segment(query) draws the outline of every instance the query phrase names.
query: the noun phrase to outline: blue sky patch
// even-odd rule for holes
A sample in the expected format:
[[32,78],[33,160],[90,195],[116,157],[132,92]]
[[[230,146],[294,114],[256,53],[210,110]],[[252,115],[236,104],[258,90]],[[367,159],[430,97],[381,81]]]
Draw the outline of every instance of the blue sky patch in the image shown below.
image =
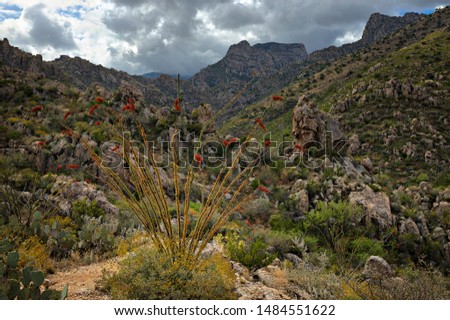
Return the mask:
[[399,15],[402,16],[406,13],[411,12],[416,12],[424,14],[430,14],[434,13],[436,9],[434,8],[426,8],[428,9],[416,10],[401,10],[399,11]]
[[65,8],[67,9],[62,9],[58,10],[58,14],[69,16],[79,19],[81,19],[81,12],[80,12],[83,7],[80,5],[75,5],[77,6],[72,6]]
[[20,16],[23,10],[23,9],[16,5],[0,4],[0,21],[4,21],[6,19],[18,19]]

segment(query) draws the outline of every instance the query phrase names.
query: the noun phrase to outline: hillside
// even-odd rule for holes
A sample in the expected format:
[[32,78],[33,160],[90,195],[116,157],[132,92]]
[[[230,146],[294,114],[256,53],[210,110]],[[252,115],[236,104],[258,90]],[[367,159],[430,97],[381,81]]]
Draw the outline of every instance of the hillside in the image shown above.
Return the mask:
[[[421,169],[434,172],[435,178],[448,170],[449,151],[448,146],[449,133],[445,123],[449,110],[450,101],[448,75],[448,35],[449,10],[446,9],[409,26],[369,47],[325,65],[323,70],[317,71],[313,65],[304,69],[300,79],[279,91],[285,99],[284,104],[275,112],[267,114],[268,128],[274,140],[290,139],[292,126],[292,111],[299,95],[308,95],[324,110],[340,121],[349,138],[352,134],[357,134],[363,148],[358,151],[358,156],[368,156],[387,169],[403,165],[393,170],[393,175],[413,178],[419,174]],[[245,132],[246,119],[252,119],[255,111],[268,104],[266,99],[249,107],[222,127],[221,132],[239,135]],[[410,141],[413,136],[419,137],[417,142]]]

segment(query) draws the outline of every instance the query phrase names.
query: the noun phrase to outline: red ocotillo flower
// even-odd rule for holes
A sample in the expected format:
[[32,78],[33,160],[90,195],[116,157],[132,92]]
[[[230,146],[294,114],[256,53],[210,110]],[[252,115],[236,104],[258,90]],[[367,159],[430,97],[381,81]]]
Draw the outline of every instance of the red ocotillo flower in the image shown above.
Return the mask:
[[63,168],[62,164],[58,164],[57,167],[58,170],[61,170]]
[[134,105],[130,104],[128,104],[123,107],[122,108],[123,111],[128,111],[132,112],[136,110],[135,109]]
[[66,135],[70,137],[74,134],[73,133],[72,130],[62,130],[61,133]]
[[43,141],[37,141],[36,144],[38,147],[39,148],[43,149],[45,144],[45,142]]
[[300,144],[295,144],[294,148],[300,151],[300,152],[304,152],[305,151],[304,147]]
[[122,146],[118,145],[116,146],[111,148],[110,150],[113,152],[117,152],[120,148]]
[[263,119],[261,118],[259,118],[254,121],[257,123],[265,132],[266,130],[266,128],[264,124],[263,123]]
[[269,189],[261,185],[259,187],[258,185],[258,190],[265,193],[269,193],[270,191]]
[[101,122],[100,121],[96,121],[95,124],[96,126],[100,126],[101,124]]
[[69,116],[71,113],[71,111],[69,110],[67,111],[66,112],[63,119],[65,122],[66,120]]
[[103,103],[104,101],[105,100],[101,97],[98,97],[94,100],[98,103]]
[[32,108],[32,112],[42,111],[43,110],[43,106],[37,105],[39,106],[36,106]]
[[234,138],[227,139],[223,141],[224,146],[227,147],[231,144],[239,141],[239,139],[235,137],[232,137]]
[[197,152],[194,156],[194,160],[199,164],[201,164],[203,160],[203,157],[198,153]]
[[67,166],[66,164],[66,169],[79,169],[80,166],[77,164],[68,164]]
[[271,141],[268,139],[264,141],[264,145],[267,147],[271,145]]
[[100,105],[97,104],[93,105],[90,109],[88,114],[90,115],[88,116],[92,116],[95,110],[99,108],[99,106]]
[[280,96],[274,95],[273,97],[272,95],[272,100],[275,101],[281,101],[284,99]]
[[181,112],[181,108],[179,102],[179,98],[176,98],[174,102],[174,107],[177,112]]

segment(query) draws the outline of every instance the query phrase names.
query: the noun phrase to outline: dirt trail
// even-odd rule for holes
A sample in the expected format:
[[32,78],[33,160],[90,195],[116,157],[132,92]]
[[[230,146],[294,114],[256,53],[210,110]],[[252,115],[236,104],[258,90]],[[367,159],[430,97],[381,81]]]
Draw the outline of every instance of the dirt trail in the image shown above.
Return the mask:
[[103,270],[112,271],[117,271],[118,267],[118,261],[116,258],[89,265],[76,267],[65,271],[58,272],[47,277],[50,283],[50,288],[60,290],[67,284],[69,285],[68,300],[107,300],[112,298],[109,295],[96,289],[96,282],[101,279]]

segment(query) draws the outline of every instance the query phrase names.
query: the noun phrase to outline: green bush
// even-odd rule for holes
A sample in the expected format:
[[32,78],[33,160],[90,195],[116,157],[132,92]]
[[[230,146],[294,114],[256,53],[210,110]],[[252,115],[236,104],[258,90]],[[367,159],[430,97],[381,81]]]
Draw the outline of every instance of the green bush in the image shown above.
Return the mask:
[[96,201],[88,202],[82,200],[78,200],[73,203],[72,208],[72,219],[76,222],[78,226],[81,226],[83,222],[84,216],[90,217],[97,218],[101,217],[105,215],[105,211],[99,207]]
[[190,299],[199,300],[219,300],[236,299],[237,297],[233,290],[235,282],[235,275],[228,261],[218,254],[214,254],[200,260],[196,268],[189,267],[178,261],[172,261],[171,257],[152,248],[144,247],[130,255],[121,262],[119,272],[112,275],[104,275],[101,285],[106,290],[112,294],[113,299],[168,300],[186,300]]
[[336,249],[338,242],[344,235],[349,236],[355,233],[358,224],[362,216],[362,210],[359,206],[353,205],[346,201],[341,201],[337,202],[331,202],[327,203],[323,202],[318,202],[316,208],[308,213],[305,225],[307,231],[317,236],[332,249]]
[[382,245],[379,241],[364,237],[361,237],[354,240],[350,241],[348,249],[350,253],[350,257],[351,261],[354,265],[359,266],[363,265],[368,258],[373,255],[378,256],[384,256],[384,250]]
[[241,263],[245,266],[250,269],[258,269],[266,266],[270,264],[275,258],[277,254],[269,254],[267,250],[268,246],[260,236],[254,239],[244,239],[235,233],[231,234],[225,237],[226,242],[225,247],[229,255],[231,260],[236,261]]

